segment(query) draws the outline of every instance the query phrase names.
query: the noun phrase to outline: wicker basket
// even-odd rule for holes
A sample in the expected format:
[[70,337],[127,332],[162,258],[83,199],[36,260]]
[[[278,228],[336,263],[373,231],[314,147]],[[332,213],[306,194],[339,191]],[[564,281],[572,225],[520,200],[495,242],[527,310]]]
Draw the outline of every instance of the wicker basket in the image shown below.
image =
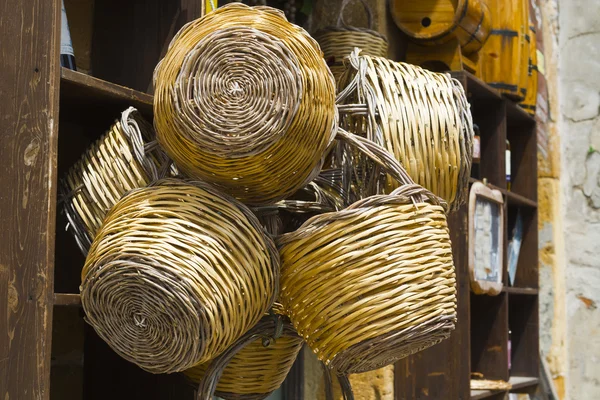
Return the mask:
[[317,43],[303,29],[288,22],[282,12],[268,7],[249,7],[236,2],[222,7],[184,26],[172,41],[166,56],[155,69],[155,124],[159,141],[181,170],[190,176],[209,181],[245,203],[253,205],[271,204],[290,195],[311,180],[318,172],[324,152],[330,143],[336,126],[335,84]]
[[159,148],[152,125],[147,122],[135,108],[131,107],[122,113],[121,118],[99,140],[95,142],[69,171],[67,176],[61,183],[61,195],[70,230],[73,234],[82,252],[86,254],[108,210],[129,190],[143,186],[165,175],[170,162],[165,153]]
[[[414,181],[447,201],[451,211],[457,210],[466,201],[472,158],[473,125],[470,107],[461,84],[447,74],[435,73],[413,65],[391,61],[385,58],[361,55],[356,51],[350,56],[346,71],[342,79],[343,89],[338,96],[341,125],[383,146],[399,160]],[[380,179],[379,171],[363,167],[362,174],[373,172],[369,177],[358,177],[362,183],[357,188],[380,187],[372,182]],[[388,178],[386,192],[393,190],[398,184]],[[348,160],[357,157],[345,156]]]
[[372,12],[365,0],[360,0],[365,10],[368,20],[368,27],[364,28],[349,26],[344,19],[344,11],[351,0],[344,0],[341,6],[336,26],[327,27],[314,34],[315,38],[319,43],[330,68],[337,82],[345,69],[344,64],[344,59],[350,55],[355,48],[360,48],[363,54],[372,56],[387,57],[388,47],[387,39],[381,34],[373,29],[373,17]]
[[280,299],[295,328],[319,358],[339,374],[357,373],[376,369],[437,343],[451,334],[456,322],[456,303],[455,272],[443,201],[425,189],[413,183],[392,155],[365,139],[340,131],[341,138],[357,147],[381,166],[403,185],[388,195],[376,195],[360,201],[341,211],[322,214],[310,219],[296,231],[278,237],[282,264]]
[[200,385],[198,399],[212,400],[213,393],[226,400],[261,400],[281,386],[298,355],[304,343],[286,318],[274,314],[265,317],[251,330],[238,341],[227,351],[210,363],[200,365],[183,372],[191,381]]
[[128,193],[109,212],[91,247],[82,272],[81,299],[88,321],[96,331],[118,354],[149,372],[162,373],[181,371],[210,360],[222,353],[256,323],[271,306],[278,290],[279,259],[273,242],[264,232],[255,216],[242,204],[202,182],[187,182],[167,178]]

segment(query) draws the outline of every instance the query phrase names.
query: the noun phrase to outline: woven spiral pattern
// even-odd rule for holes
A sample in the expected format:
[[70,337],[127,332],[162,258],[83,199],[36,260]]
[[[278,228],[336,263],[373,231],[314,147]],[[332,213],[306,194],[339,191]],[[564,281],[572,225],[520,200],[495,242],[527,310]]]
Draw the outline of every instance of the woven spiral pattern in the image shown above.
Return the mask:
[[[466,200],[472,159],[473,124],[469,104],[461,84],[447,74],[435,73],[410,64],[391,61],[385,58],[359,55],[356,50],[350,57],[342,82],[343,89],[338,96],[341,124],[351,131],[365,137],[386,148],[403,166],[414,181],[448,202],[450,211],[457,210]],[[388,179],[387,192],[397,187],[393,180]],[[371,179],[380,179],[376,173]],[[364,166],[362,171],[369,171]]]
[[221,358],[209,364],[201,364],[183,372],[193,383],[202,383],[200,387],[211,386],[215,382],[201,382],[205,379],[210,379],[214,376],[205,377],[207,369],[220,369],[221,374],[217,381],[215,394],[226,400],[261,400],[280,387],[290,370],[304,343],[288,321],[283,323],[281,336],[269,342],[266,338],[274,334],[273,320],[272,316],[267,316],[252,330],[250,335],[246,335],[232,347],[230,354],[225,353]]
[[159,147],[156,141],[154,129],[135,108],[131,107],[122,113],[121,118],[98,140],[83,154],[81,158],[69,171],[61,186],[65,212],[69,221],[69,226],[82,252],[86,254],[108,210],[128,191],[135,188],[142,187],[164,175],[169,164],[168,157]]
[[[363,372],[376,369],[437,343],[451,334],[456,322],[456,300],[455,275],[448,229],[444,209],[429,192],[417,185],[403,185],[388,195],[376,195],[355,203],[342,211],[323,214],[310,219],[296,231],[278,237],[282,262],[280,299],[295,328],[319,358],[331,368],[342,374]],[[413,204],[415,196],[422,196],[426,201]]]
[[272,203],[293,193],[316,175],[324,152],[332,139],[336,116],[333,78],[325,63],[318,45],[303,29],[288,22],[282,12],[268,7],[251,7],[234,3],[220,8],[183,27],[173,40],[165,57],[155,69],[155,123],[159,141],[181,170],[187,174],[213,183],[245,203],[256,205]]
[[206,362],[224,351],[257,322],[273,303],[278,284],[279,261],[273,241],[265,235],[256,217],[242,204],[201,182],[186,182],[168,179],[128,193],[112,208],[91,247],[82,272],[81,297],[88,321],[100,336],[122,357],[153,373],[165,373],[185,370],[196,364]]

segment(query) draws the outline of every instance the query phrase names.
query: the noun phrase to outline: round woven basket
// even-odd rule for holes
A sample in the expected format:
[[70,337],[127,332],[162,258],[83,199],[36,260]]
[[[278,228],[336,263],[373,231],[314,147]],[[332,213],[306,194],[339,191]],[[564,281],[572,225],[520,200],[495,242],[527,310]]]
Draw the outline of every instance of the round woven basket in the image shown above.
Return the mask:
[[255,216],[242,204],[202,182],[188,182],[172,179],[166,179],[129,192],[109,212],[91,247],[82,272],[81,299],[88,321],[96,331],[118,354],[149,372],[162,373],[181,371],[210,360],[222,353],[255,324],[271,306],[278,291],[279,259],[273,242],[264,232]]
[[456,320],[456,284],[451,246],[443,201],[425,189],[413,183],[392,156],[365,139],[344,134],[344,139],[367,154],[403,184],[388,195],[376,195],[357,202],[342,211],[327,213],[311,218],[296,231],[282,235],[277,239],[282,263],[280,299],[294,326],[320,360],[340,374],[358,373],[376,369],[431,346],[448,337],[454,328]]
[[298,355],[304,343],[302,339],[293,328],[288,320],[280,315],[273,315],[265,317],[253,328],[224,353],[211,362],[197,366],[183,372],[193,383],[200,384],[198,399],[212,400],[213,393],[226,400],[261,400],[281,386]]
[[209,181],[245,203],[253,205],[269,204],[288,196],[314,178],[320,168],[322,157],[332,138],[336,124],[335,84],[317,43],[303,29],[288,22],[282,12],[268,7],[249,7],[236,2],[222,7],[184,26],[172,41],[166,55],[155,69],[155,125],[160,143],[182,171],[190,176]]
[[[472,159],[473,126],[469,103],[460,82],[446,74],[432,72],[413,65],[391,61],[385,58],[361,55],[356,50],[350,57],[342,81],[342,89],[338,96],[341,126],[383,146],[399,160],[414,181],[448,202],[450,211],[456,210],[466,202]],[[370,182],[381,178],[377,170],[369,177],[354,177],[355,180]],[[387,193],[398,186],[393,179],[387,179]],[[369,174],[369,166],[361,167],[359,162],[353,169]],[[364,183],[356,187],[361,188],[378,185]],[[346,155],[345,159],[349,160],[356,157]]]
[[98,140],[83,154],[81,158],[69,171],[60,188],[65,213],[69,222],[69,229],[73,234],[82,252],[86,254],[108,210],[129,190],[143,186],[166,175],[170,161],[164,152],[159,148],[152,125],[147,122],[135,108],[131,107],[122,113],[121,118]]
[[372,12],[368,4],[364,0],[360,0],[368,20],[366,28],[357,27],[348,25],[344,19],[344,11],[351,0],[344,0],[341,6],[336,26],[327,27],[314,34],[315,38],[319,43],[330,68],[337,83],[345,69],[344,64],[344,59],[350,55],[355,48],[360,48],[363,54],[374,56],[387,57],[388,47],[388,42],[385,36],[373,29],[373,17]]

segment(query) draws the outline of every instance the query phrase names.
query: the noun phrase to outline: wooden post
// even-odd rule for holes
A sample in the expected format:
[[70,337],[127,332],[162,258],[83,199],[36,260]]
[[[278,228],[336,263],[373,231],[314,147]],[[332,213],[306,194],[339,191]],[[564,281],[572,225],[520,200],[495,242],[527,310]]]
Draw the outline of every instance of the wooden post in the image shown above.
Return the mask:
[[56,168],[59,86],[60,0],[5,0],[0,3],[0,29],[2,33],[0,51],[0,228],[0,399],[49,399],[54,266],[54,249],[56,194]]

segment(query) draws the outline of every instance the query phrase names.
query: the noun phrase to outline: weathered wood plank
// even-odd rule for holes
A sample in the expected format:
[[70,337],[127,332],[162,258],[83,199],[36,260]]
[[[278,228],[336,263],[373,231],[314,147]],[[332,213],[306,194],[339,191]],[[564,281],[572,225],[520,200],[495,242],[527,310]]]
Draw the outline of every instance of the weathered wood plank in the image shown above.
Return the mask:
[[0,399],[30,399],[43,400],[49,398],[53,281],[56,180],[57,126],[58,107],[60,4],[59,0],[5,0],[0,3],[0,30],[3,34],[0,49],[0,134],[2,142],[0,149],[0,254]]

